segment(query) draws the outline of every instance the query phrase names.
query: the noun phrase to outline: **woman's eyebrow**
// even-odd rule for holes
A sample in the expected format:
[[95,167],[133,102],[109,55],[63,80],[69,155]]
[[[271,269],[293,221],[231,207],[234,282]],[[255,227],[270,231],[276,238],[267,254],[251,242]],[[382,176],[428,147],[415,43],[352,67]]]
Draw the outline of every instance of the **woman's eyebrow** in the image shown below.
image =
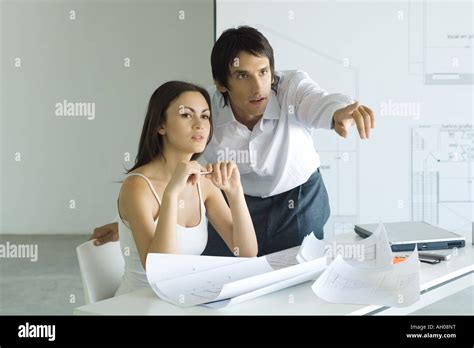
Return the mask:
[[[185,108],[191,110],[192,112],[196,112],[194,109],[188,106],[181,106],[181,108]],[[209,109],[203,109],[201,113],[206,112],[204,111],[209,111]]]

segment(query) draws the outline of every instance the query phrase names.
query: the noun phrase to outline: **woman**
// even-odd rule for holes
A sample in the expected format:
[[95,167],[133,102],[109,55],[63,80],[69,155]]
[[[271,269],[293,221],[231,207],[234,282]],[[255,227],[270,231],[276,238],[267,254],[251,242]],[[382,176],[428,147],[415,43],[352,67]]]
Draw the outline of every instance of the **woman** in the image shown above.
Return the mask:
[[[205,89],[186,82],[170,81],[159,87],[151,96],[139,144],[138,153],[135,164],[129,171],[119,193],[118,204],[119,220],[118,224],[120,243],[125,256],[125,271],[122,283],[115,295],[119,295],[148,285],[145,269],[147,253],[156,253],[201,254],[206,247],[207,239],[207,217],[229,248],[236,256],[253,257],[257,255],[257,243],[253,224],[244,197],[237,166],[233,163],[223,163],[208,164],[207,168],[203,168],[196,161],[212,136],[212,122],[210,108],[210,97]],[[226,194],[228,206],[220,190]],[[211,172],[203,177],[201,171]]]

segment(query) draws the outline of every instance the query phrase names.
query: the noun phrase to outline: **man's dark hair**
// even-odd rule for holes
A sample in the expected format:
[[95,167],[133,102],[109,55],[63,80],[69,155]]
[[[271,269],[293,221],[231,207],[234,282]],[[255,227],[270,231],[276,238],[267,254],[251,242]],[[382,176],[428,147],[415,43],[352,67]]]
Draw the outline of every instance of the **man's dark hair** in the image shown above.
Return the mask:
[[[245,51],[259,57],[267,57],[270,63],[271,75],[274,80],[272,87],[275,91],[278,80],[275,75],[274,66],[274,60],[273,49],[265,36],[256,29],[248,26],[240,26],[240,27],[228,29],[224,31],[214,45],[211,55],[211,63],[213,78],[223,86],[228,88],[228,78],[230,74],[230,66],[241,51]],[[223,92],[225,106],[228,102],[228,94]]]

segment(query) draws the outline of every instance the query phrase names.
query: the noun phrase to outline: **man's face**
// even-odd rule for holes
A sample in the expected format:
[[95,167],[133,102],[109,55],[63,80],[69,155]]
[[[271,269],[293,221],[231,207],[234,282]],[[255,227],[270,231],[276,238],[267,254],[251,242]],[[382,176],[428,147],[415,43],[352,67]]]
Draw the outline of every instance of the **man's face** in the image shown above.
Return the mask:
[[217,85],[218,89],[222,92],[228,92],[230,103],[235,116],[242,119],[246,119],[252,116],[261,116],[264,112],[271,94],[271,90],[272,78],[269,60],[266,56],[259,57],[245,51],[241,51],[231,64],[230,69],[230,75],[228,78],[228,88]]

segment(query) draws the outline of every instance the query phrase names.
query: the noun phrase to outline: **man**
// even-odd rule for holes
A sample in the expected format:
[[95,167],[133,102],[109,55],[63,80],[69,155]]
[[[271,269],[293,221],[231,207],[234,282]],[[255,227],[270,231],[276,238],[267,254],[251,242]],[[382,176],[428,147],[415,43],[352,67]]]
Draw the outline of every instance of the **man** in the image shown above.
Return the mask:
[[[361,139],[367,139],[374,124],[374,115],[371,109],[342,94],[329,94],[323,90],[302,71],[275,72],[273,50],[267,39],[256,29],[245,26],[225,31],[214,45],[211,56],[212,74],[216,85],[209,88],[214,126],[214,135],[202,157],[208,162],[231,160],[236,162],[240,172],[246,200],[255,228],[258,242],[259,256],[300,245],[305,236],[313,232],[319,240],[323,238],[323,228],[330,214],[328,196],[319,170],[320,159],[314,148],[311,132],[312,128],[334,129],[340,136],[346,137],[351,126],[356,125]],[[204,255],[233,256],[211,225],[208,225],[209,237]],[[118,239],[117,224],[109,224],[96,229],[92,237],[97,239],[98,244]]]

